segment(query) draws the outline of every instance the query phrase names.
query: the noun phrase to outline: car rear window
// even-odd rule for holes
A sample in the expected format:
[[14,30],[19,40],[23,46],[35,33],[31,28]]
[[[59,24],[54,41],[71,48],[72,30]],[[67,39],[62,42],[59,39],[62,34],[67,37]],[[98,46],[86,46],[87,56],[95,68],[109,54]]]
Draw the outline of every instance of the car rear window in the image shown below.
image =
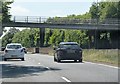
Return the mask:
[[78,44],[64,44],[60,45],[60,48],[65,48],[70,49],[68,48],[73,49],[79,49],[80,48]]
[[8,45],[7,48],[10,49],[18,49],[23,47],[20,45]]

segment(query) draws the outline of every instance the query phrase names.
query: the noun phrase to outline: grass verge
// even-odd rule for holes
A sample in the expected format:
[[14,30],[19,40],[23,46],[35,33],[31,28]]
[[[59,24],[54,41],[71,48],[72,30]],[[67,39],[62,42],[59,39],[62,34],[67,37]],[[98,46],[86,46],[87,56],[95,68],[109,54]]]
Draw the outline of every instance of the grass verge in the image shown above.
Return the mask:
[[117,49],[86,49],[84,50],[83,51],[83,59],[86,61],[99,63],[111,65],[116,66],[118,66],[118,58],[119,60],[118,55],[119,50]]

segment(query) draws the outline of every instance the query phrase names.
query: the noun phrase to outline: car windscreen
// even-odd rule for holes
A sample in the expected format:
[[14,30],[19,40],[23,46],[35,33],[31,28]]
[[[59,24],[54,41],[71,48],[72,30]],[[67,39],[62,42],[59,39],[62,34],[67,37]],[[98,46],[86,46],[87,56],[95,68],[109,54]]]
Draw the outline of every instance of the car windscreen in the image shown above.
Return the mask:
[[73,49],[80,49],[80,46],[77,44],[63,44],[59,46],[61,47],[60,48]]
[[10,49],[18,49],[23,47],[20,45],[8,45],[7,48]]

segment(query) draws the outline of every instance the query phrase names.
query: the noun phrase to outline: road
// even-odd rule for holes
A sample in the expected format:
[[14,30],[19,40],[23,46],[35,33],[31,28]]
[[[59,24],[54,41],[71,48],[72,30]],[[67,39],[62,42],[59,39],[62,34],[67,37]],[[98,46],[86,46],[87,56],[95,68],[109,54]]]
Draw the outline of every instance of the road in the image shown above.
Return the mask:
[[79,63],[81,62],[76,62],[76,63],[72,61],[64,61],[60,63],[54,62],[53,60],[53,56],[51,56],[40,54],[26,54],[25,57],[25,61],[16,60],[0,61],[0,66],[2,70],[1,69],[2,77],[2,82],[118,82],[118,68],[114,67],[106,66],[94,63],[87,62]]

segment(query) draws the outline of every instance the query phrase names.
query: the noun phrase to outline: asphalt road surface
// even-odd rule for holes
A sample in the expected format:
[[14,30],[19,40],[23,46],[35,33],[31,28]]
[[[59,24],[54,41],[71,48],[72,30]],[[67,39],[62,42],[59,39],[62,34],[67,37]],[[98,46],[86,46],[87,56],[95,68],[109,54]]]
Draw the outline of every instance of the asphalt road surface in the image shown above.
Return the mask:
[[53,56],[51,56],[40,54],[26,54],[25,57],[25,61],[15,60],[2,61],[1,57],[0,60],[0,66],[1,72],[0,72],[2,80],[2,82],[118,82],[118,68],[116,67],[112,67],[104,65],[94,63],[86,62],[81,63],[79,62],[68,61],[64,61],[60,63],[54,62],[53,60]]

